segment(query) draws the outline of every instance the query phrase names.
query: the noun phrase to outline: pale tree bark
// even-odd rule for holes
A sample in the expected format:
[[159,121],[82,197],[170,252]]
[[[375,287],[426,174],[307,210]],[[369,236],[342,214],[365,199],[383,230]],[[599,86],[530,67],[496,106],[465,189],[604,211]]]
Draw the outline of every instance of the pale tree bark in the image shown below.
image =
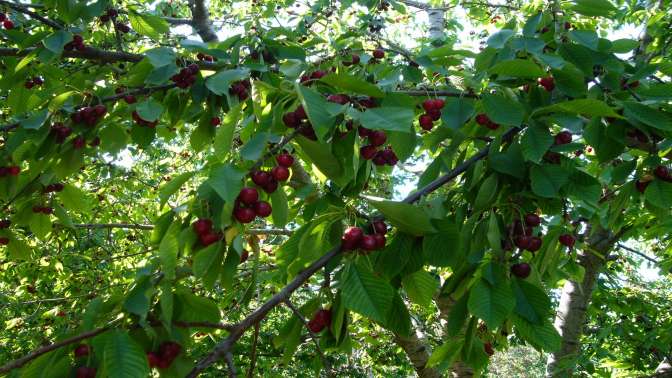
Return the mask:
[[562,338],[561,346],[559,350],[549,356],[547,363],[547,377],[557,378],[571,376],[575,364],[574,360],[578,355],[580,347],[580,342],[588,308],[597,278],[606,261],[604,257],[617,241],[617,237],[608,231],[600,230],[589,238],[588,243],[589,247],[579,253],[579,264],[586,270],[582,282],[568,280],[564,285],[554,324]]
[[189,5],[191,10],[193,22],[192,26],[196,31],[204,42],[217,42],[218,38],[214,30],[207,7],[206,0],[189,0]]
[[440,8],[432,8],[427,11],[428,12],[429,26],[429,38],[432,40],[440,40],[444,38],[445,15],[446,11]]
[[408,337],[403,337],[399,335],[395,335],[394,338],[395,343],[403,349],[413,366],[418,377],[423,378],[438,378],[442,375],[435,369],[426,367],[429,358],[431,354],[428,342],[422,333],[416,330]]

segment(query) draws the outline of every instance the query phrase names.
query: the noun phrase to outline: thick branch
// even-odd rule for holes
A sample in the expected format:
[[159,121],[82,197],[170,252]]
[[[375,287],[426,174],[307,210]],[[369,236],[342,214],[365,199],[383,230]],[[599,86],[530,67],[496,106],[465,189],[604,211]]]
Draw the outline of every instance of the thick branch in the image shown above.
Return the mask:
[[[110,223],[106,224],[77,224],[73,225],[77,228],[92,229],[111,229],[115,228],[126,229],[151,230],[154,228],[154,225],[148,224],[137,224],[115,223]],[[245,231],[246,233],[252,235],[291,235],[294,231],[283,229],[273,229],[257,228],[253,228]]]
[[203,42],[217,42],[218,38],[212,27],[212,24],[209,18],[209,13],[204,0],[189,0],[189,4],[191,9],[193,21],[192,25],[200,36]]

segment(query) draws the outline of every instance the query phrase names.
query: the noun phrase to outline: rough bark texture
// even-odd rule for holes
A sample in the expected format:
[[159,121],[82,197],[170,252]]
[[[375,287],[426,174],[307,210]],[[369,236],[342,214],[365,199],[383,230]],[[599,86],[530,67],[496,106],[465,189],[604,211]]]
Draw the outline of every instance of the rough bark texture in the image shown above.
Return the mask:
[[439,40],[444,38],[445,12],[445,10],[441,9],[428,9],[429,29],[429,38],[433,40]]
[[208,10],[204,0],[190,0],[189,3],[191,9],[193,21],[192,27],[194,27],[201,38],[204,42],[217,42],[218,38],[213,29]]
[[427,340],[419,333],[415,333],[408,337],[402,337],[396,334],[394,338],[395,343],[403,349],[411,362],[418,376],[422,378],[438,378],[442,375],[436,370],[431,368],[427,368],[426,365],[431,353],[428,346]]
[[655,371],[654,377],[672,377],[672,365],[667,357],[665,357],[661,363],[658,366]]
[[585,269],[584,279],[580,282],[568,280],[564,285],[554,325],[562,337],[562,341],[560,350],[550,355],[547,364],[547,377],[566,377],[571,376],[574,365],[573,359],[577,356],[580,348],[580,339],[586,318],[587,309],[592,295],[596,280],[605,263],[604,258],[589,250],[593,249],[603,256],[616,243],[612,234],[606,231],[599,231],[592,236],[589,241],[590,247],[579,254],[579,262]]

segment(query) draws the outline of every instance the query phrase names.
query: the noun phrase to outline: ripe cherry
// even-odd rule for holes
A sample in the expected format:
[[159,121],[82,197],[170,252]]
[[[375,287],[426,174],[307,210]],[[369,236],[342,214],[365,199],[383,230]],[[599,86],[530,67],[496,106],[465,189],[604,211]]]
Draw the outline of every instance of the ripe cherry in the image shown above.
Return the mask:
[[5,237],[0,237],[0,245],[8,245],[10,241],[9,238]]
[[486,342],[485,344],[484,342],[484,350],[488,356],[490,356],[494,355],[495,352],[493,347],[491,343],[490,342]]
[[441,117],[441,111],[437,109],[429,109],[426,114],[430,116],[433,121],[438,121]]
[[554,140],[555,144],[557,145],[561,145],[568,144],[572,142],[572,134],[568,131],[563,131],[555,135]]
[[517,247],[523,250],[525,250],[529,248],[531,241],[531,237],[526,235],[522,235],[515,238],[514,242]]
[[377,59],[383,59],[385,55],[385,54],[384,50],[380,49],[377,49],[373,51],[373,57]]
[[428,114],[422,114],[419,118],[419,123],[420,127],[424,130],[429,131],[433,128],[433,121],[432,117]]
[[387,233],[387,226],[384,221],[377,220],[372,223],[372,227],[375,232],[376,233],[384,235]]
[[387,137],[385,132],[380,130],[375,130],[370,132],[369,136],[368,136],[370,144],[374,146],[379,146],[383,145],[386,141]]
[[376,154],[377,150],[375,146],[369,145],[360,148],[360,154],[365,160],[369,160],[373,158]]
[[530,227],[536,227],[540,225],[541,221],[540,217],[537,214],[531,213],[525,215],[525,224]]
[[84,344],[80,344],[75,348],[74,352],[75,358],[87,356],[90,352],[90,348],[88,345]]
[[364,250],[368,251],[372,251],[377,249],[378,243],[373,235],[364,235],[361,240],[359,244],[359,247]]
[[555,87],[554,78],[549,76],[549,77],[540,78],[538,81],[541,86],[543,86],[546,91],[551,92],[552,92]]
[[220,125],[221,121],[222,120],[218,117],[212,117],[210,121],[210,123],[212,126],[216,126]]
[[255,203],[253,207],[255,212],[257,216],[264,218],[269,216],[272,212],[272,208],[270,204],[268,202],[264,201],[260,201],[256,203]]
[[271,174],[277,181],[285,181],[289,178],[290,174],[290,172],[288,168],[283,166],[277,166],[272,169]]
[[372,131],[362,126],[359,126],[357,130],[358,131],[358,135],[362,138],[368,137]]
[[252,205],[258,201],[259,196],[258,191],[254,188],[247,187],[242,189],[239,193],[238,198],[241,202],[247,205]]
[[271,175],[267,172],[259,170],[252,172],[251,176],[252,180],[255,184],[263,187],[264,186],[269,183],[271,179]]
[[429,111],[435,109],[435,102],[432,100],[434,99],[427,99],[423,101],[422,106],[425,111]]
[[654,170],[654,175],[658,178],[665,181],[669,180],[670,176],[670,172],[668,168],[667,167],[662,165],[658,165]]
[[158,367],[160,361],[160,357],[155,353],[153,352],[147,352],[146,354],[149,367],[152,368]]
[[14,28],[14,23],[10,20],[6,20],[2,22],[5,29],[10,30]]
[[378,166],[382,166],[387,164],[387,161],[383,153],[383,151],[377,151],[375,155],[372,160],[373,163]]
[[651,182],[652,181],[647,181],[637,180],[635,183],[636,188],[640,193],[644,193],[646,189]]
[[209,231],[203,234],[199,234],[199,239],[202,245],[207,247],[208,246],[215,243],[220,240],[222,235],[219,233],[211,231]]
[[309,321],[307,325],[310,330],[314,333],[320,332],[328,326],[330,325],[331,321],[331,310],[325,309],[320,309],[314,314],[313,318]]
[[237,221],[244,224],[252,222],[256,216],[256,214],[254,210],[250,208],[238,208],[234,210],[234,216]]
[[559,236],[559,242],[563,245],[570,248],[574,248],[573,247],[575,243],[575,239],[572,235],[568,234],[563,234]]
[[293,165],[294,161],[294,157],[291,155],[287,153],[283,153],[279,155],[276,158],[277,163],[281,166],[287,167],[291,167]]
[[343,105],[347,104],[350,100],[348,96],[340,94],[332,94],[327,97],[327,101]]
[[529,246],[528,244],[527,250],[531,252],[535,252],[537,251],[541,248],[542,244],[542,239],[538,237],[534,236],[530,238]]
[[212,229],[212,224],[213,226],[212,220],[208,219],[198,219],[192,224],[193,230],[194,230],[196,234],[200,235],[204,234],[208,232]]
[[295,128],[299,126],[301,121],[301,119],[297,116],[295,112],[290,112],[285,114],[284,114],[282,119],[286,127],[291,128]]
[[270,176],[270,178],[268,182],[263,186],[263,190],[267,193],[270,194],[276,191],[278,187],[278,181],[272,176]]
[[345,231],[341,239],[342,243],[342,250],[352,250],[357,248],[360,242],[364,235],[364,233],[362,229],[358,227],[348,227]]
[[12,166],[8,167],[8,174],[11,176],[17,176],[20,174],[21,168],[18,166]]
[[83,366],[76,369],[76,378],[95,378],[97,372],[96,368]]
[[530,275],[531,271],[531,267],[529,264],[525,263],[518,263],[511,266],[511,273],[520,278],[526,278]]
[[240,257],[240,263],[243,263],[248,260],[249,256],[249,252],[247,250],[243,250]]
[[5,220],[0,220],[0,229],[4,229],[8,228],[11,224],[11,221],[8,219],[3,219]]
[[380,233],[379,233],[372,234],[372,235],[376,243],[376,249],[383,249],[385,246],[386,242],[386,238],[384,234]]

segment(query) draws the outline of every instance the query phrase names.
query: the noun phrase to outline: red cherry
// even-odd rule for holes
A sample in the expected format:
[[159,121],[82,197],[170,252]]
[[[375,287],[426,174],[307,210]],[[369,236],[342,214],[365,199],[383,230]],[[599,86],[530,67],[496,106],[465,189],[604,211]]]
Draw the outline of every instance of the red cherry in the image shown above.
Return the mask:
[[88,345],[82,344],[80,344],[75,348],[74,353],[74,354],[76,358],[86,356],[90,353],[90,348]]
[[208,246],[215,243],[221,239],[222,235],[219,233],[211,231],[201,234],[199,234],[199,239],[202,245],[207,247]]
[[434,99],[427,99],[423,101],[422,105],[423,109],[427,112],[431,110],[435,109],[435,104],[433,100]]
[[667,181],[670,177],[670,173],[669,169],[665,166],[661,165],[658,165],[654,170],[654,175],[659,179]]
[[314,333],[319,333],[331,323],[331,311],[326,309],[320,309],[314,314],[313,318],[309,321],[307,325],[310,330]]
[[258,191],[254,188],[247,187],[242,189],[239,193],[238,198],[241,202],[247,205],[251,205],[255,204],[258,200],[259,196]]
[[378,243],[376,239],[373,235],[364,235],[361,240],[359,244],[359,247],[364,250],[368,251],[372,251],[376,249],[377,249]]
[[430,131],[433,127],[433,121],[432,117],[428,114],[422,114],[419,118],[419,123],[422,129],[428,131]]
[[381,155],[385,160],[388,165],[393,166],[397,164],[398,162],[398,158],[394,152],[389,146],[385,150],[381,151]]
[[74,140],[73,138],[72,144],[74,149],[79,149],[83,148],[86,144],[86,142],[83,136],[77,136]]
[[368,137],[372,131],[362,126],[359,126],[357,130],[358,131],[358,135],[362,138]]
[[290,174],[289,170],[287,167],[281,166],[277,166],[272,169],[271,174],[277,181],[285,181],[289,178]]
[[360,59],[359,55],[353,54],[352,57],[352,64],[358,64],[360,61]]
[[387,226],[384,221],[377,220],[372,223],[372,227],[375,232],[375,233],[385,235],[387,232]]
[[294,157],[291,155],[287,153],[282,153],[276,157],[276,160],[279,165],[285,167],[290,167],[293,165],[294,161]]
[[563,131],[555,135],[554,140],[555,144],[557,145],[561,145],[568,144],[572,142],[572,134],[568,131]]
[[240,257],[240,263],[243,263],[248,260],[249,256],[249,252],[247,250],[243,250]]
[[300,120],[303,120],[308,118],[305,109],[302,107],[304,106],[299,106],[294,112],[295,116]]
[[170,341],[162,343],[159,347],[159,352],[160,360],[159,367],[164,368],[168,367],[180,353],[182,348],[179,344],[174,342]]
[[107,109],[105,105],[100,104],[93,107],[94,114],[99,117],[104,115],[107,111]]
[[10,20],[6,20],[2,22],[5,29],[10,30],[14,28],[14,23]]
[[531,267],[529,264],[525,263],[518,263],[511,266],[511,273],[520,278],[526,278],[530,275],[531,271]]
[[373,158],[376,154],[377,150],[375,146],[369,145],[360,148],[360,154],[365,160],[369,160]]
[[244,224],[252,222],[256,216],[255,212],[253,209],[249,208],[238,208],[234,210],[234,216],[237,221]]
[[325,76],[326,76],[327,73],[326,72],[321,70],[316,70],[318,71],[314,71],[310,76],[311,79],[316,79],[314,80],[320,79]]
[[147,352],[146,354],[149,367],[152,368],[158,367],[159,366],[160,358],[156,353],[152,352]]
[[529,248],[531,241],[531,237],[529,236],[523,235],[515,238],[514,242],[517,247],[523,250],[525,250]]
[[435,99],[434,100],[434,105],[435,109],[439,110],[443,108],[445,105],[445,101],[442,99],[437,99],[439,98]]
[[76,369],[76,378],[95,378],[97,372],[96,368],[83,366]]
[[490,356],[494,355],[495,352],[493,348],[491,343],[490,342],[486,342],[485,344],[484,342],[484,351]]
[[255,171],[251,174],[251,176],[252,180],[255,184],[263,187],[265,185],[270,181],[271,177],[271,175],[267,172],[259,170]]
[[0,13],[0,22],[2,22],[6,20],[7,18],[5,13],[1,12]]
[[385,132],[380,130],[375,130],[370,132],[369,136],[368,136],[370,144],[374,146],[379,146],[383,145],[386,141],[387,137]]
[[476,122],[480,125],[485,126],[487,126],[489,122],[491,122],[488,116],[484,113],[479,113],[475,118]]
[[385,55],[385,54],[384,50],[380,49],[377,49],[373,51],[373,57],[377,59],[383,59]]
[[535,236],[530,238],[530,241],[527,250],[531,252],[535,252],[539,250],[541,248],[542,244],[542,239],[538,237]]
[[441,111],[438,109],[429,109],[426,114],[430,116],[433,121],[438,121],[441,117]]
[[220,125],[221,121],[222,120],[218,117],[212,117],[210,121],[210,123],[212,126],[216,126]]
[[553,91],[554,87],[555,89],[554,78],[552,77],[545,77],[539,79],[539,84],[544,87],[545,90],[549,92]]
[[646,181],[646,182],[639,180],[635,182],[636,189],[641,193],[644,193],[647,187],[650,183],[652,181]]
[[568,234],[563,234],[559,236],[559,242],[563,245],[571,249],[574,245],[575,243],[575,239],[572,235]]
[[525,224],[530,227],[536,227],[540,225],[541,221],[540,217],[537,214],[531,213],[525,215]]
[[8,174],[11,176],[17,176],[20,174],[21,168],[18,166],[12,166],[8,167]]
[[260,201],[254,204],[254,212],[255,212],[257,216],[264,218],[269,216],[272,212],[272,208],[270,204],[268,202],[264,201]]
[[364,235],[364,233],[362,229],[358,227],[348,227],[345,231],[341,239],[342,243],[342,250],[352,250],[357,248],[361,240]]
[[327,101],[343,105],[347,104],[350,100],[348,96],[340,94],[332,94],[327,97]]
[[285,114],[284,114],[282,119],[286,127],[291,128],[295,128],[299,126],[301,121],[301,119],[297,116],[295,112],[290,112]]
[[386,242],[386,238],[384,234],[380,233],[376,233],[372,235],[376,243],[376,249],[383,249],[385,246]]
[[373,158],[372,161],[375,165],[379,166],[386,165],[387,163],[387,161],[383,152],[384,151],[378,151]]
[[0,245],[8,245],[10,241],[9,238],[5,237],[0,237]]
[[3,219],[5,220],[0,220],[0,229],[4,229],[8,228],[11,224],[11,221],[8,219]]
[[267,193],[270,194],[276,191],[278,187],[278,181],[272,176],[271,176],[268,182],[263,186],[263,190]]
[[212,220],[208,219],[198,219],[192,224],[193,230],[194,230],[196,234],[201,235],[208,233],[212,228],[213,225]]

